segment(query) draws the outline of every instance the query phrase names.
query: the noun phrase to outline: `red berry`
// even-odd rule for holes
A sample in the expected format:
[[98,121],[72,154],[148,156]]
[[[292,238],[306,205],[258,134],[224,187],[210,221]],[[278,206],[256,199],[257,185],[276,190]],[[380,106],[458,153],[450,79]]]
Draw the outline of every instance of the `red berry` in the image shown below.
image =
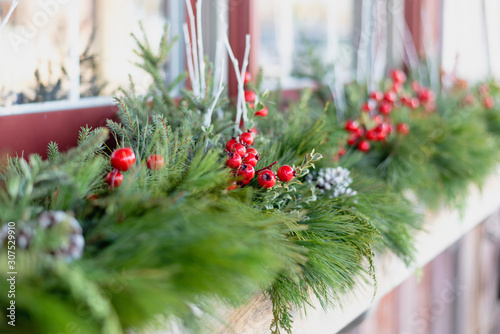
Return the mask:
[[340,148],[337,154],[339,158],[340,157],[343,157],[346,153],[346,149],[344,148]]
[[242,164],[242,160],[240,155],[237,153],[230,153],[226,161],[226,165],[231,168],[233,169],[237,169]]
[[376,129],[381,132],[386,132],[386,133],[390,131],[390,126],[389,124],[384,122],[384,123],[379,124]]
[[254,91],[250,90],[246,90],[245,93],[245,101],[248,102],[255,102],[256,98],[256,93]]
[[398,82],[394,82],[396,83],[393,83],[392,90],[396,93],[400,93],[402,91],[403,87],[404,86],[400,83]]
[[284,182],[288,182],[292,180],[296,175],[295,169],[294,171],[293,168],[287,165],[283,165],[285,166],[282,166],[278,169],[277,174],[279,179]]
[[383,93],[379,91],[375,91],[370,94],[370,98],[373,99],[378,102],[382,101],[384,96],[383,97]]
[[253,102],[248,102],[250,109],[252,109],[253,110],[255,106],[255,103]]
[[493,108],[495,104],[494,101],[494,99],[490,96],[491,97],[487,97],[483,100],[483,104],[485,108],[489,110]]
[[151,155],[147,160],[147,167],[151,170],[156,171],[162,169],[164,166],[164,158],[160,155]]
[[269,108],[265,107],[255,113],[255,116],[267,117],[268,115],[268,109]]
[[362,137],[363,136],[365,132],[363,128],[359,128],[354,132],[353,133],[360,137]]
[[490,93],[490,89],[488,85],[486,84],[481,84],[478,89],[481,95],[489,95]]
[[352,132],[354,132],[358,130],[359,128],[359,123],[357,121],[353,120],[347,120],[345,123],[345,130]]
[[126,171],[130,169],[134,164],[136,160],[136,157],[134,152],[131,148],[127,147],[125,148],[121,148],[114,151],[111,156],[111,163],[112,167],[120,171]]
[[382,141],[386,139],[387,135],[390,131],[390,126],[386,123],[381,123],[375,128],[376,132],[375,132],[377,137],[376,140]]
[[383,141],[385,140],[387,136],[387,132],[379,131],[377,133],[377,140],[379,141]]
[[403,105],[409,106],[411,101],[411,97],[410,97],[406,94],[404,94],[400,96],[400,100]]
[[392,104],[386,101],[382,101],[379,107],[379,111],[380,113],[385,115],[390,114],[392,110]]
[[379,115],[374,115],[372,118],[373,121],[377,124],[383,123],[382,122],[383,120],[381,116]]
[[107,174],[106,179],[107,184],[111,186],[113,188],[119,187],[122,184],[123,180],[123,175],[116,169],[111,172]]
[[251,179],[245,179],[247,180],[240,181],[240,183],[242,187],[248,185],[250,183]]
[[392,123],[390,123],[389,122],[388,127],[387,133],[390,134],[394,132],[394,127]]
[[237,182],[232,182],[231,185],[228,186],[227,189],[229,191],[235,190],[237,187]]
[[420,100],[417,98],[412,98],[409,102],[409,107],[414,110],[418,108],[420,105]]
[[384,101],[385,101],[392,104],[393,103],[396,101],[397,96],[395,92],[391,90],[392,91],[387,91],[384,95]]
[[370,145],[368,141],[363,140],[361,141],[360,141],[357,147],[359,151],[366,152],[364,153],[369,152],[370,148]]
[[256,149],[252,147],[248,148],[247,147],[246,153],[249,154],[250,154],[250,153],[255,155],[256,157],[258,154],[258,153]]
[[361,110],[364,112],[369,112],[373,110],[373,106],[368,102],[365,102],[362,107]]
[[349,146],[352,146],[356,144],[356,143],[359,139],[360,138],[357,134],[353,133],[352,133],[349,138],[347,142]]
[[406,75],[403,71],[397,70],[392,70],[391,72],[391,76],[394,82],[403,84],[402,83],[406,82]]
[[419,99],[421,103],[425,104],[433,101],[434,99],[434,94],[430,89],[426,88],[421,88],[419,92],[418,93],[418,99]]
[[410,130],[409,125],[406,123],[399,123],[398,125],[397,123],[396,130],[397,132],[405,136],[408,135],[408,134]]
[[226,145],[226,149],[229,151],[231,151],[232,146],[237,143],[236,137],[235,139],[234,137],[232,138],[228,141],[227,141]]
[[245,156],[243,158],[243,162],[254,167],[255,167],[258,162],[260,159],[259,155],[256,155],[252,153],[248,153],[248,151]]
[[237,176],[242,178],[244,180],[251,180],[254,176],[255,174],[255,170],[253,166],[249,164],[244,163],[238,168],[237,172]]
[[249,131],[255,136],[253,137],[257,136],[258,132],[258,130],[254,127],[252,127]]
[[250,145],[252,145],[254,141],[254,134],[253,136],[252,132],[243,132],[239,137],[239,142],[243,144]]
[[234,143],[236,144],[233,144],[230,151],[232,152],[236,152],[240,157],[244,156],[246,153],[246,148],[243,144],[239,143]]
[[378,139],[378,131],[376,129],[372,129],[366,132],[366,139],[370,141],[374,141]]
[[271,188],[275,185],[276,181],[276,177],[274,173],[270,170],[264,170],[258,173],[258,183],[264,188]]
[[251,81],[252,77],[250,73],[249,72],[245,72],[244,79],[244,83],[245,85],[249,83]]

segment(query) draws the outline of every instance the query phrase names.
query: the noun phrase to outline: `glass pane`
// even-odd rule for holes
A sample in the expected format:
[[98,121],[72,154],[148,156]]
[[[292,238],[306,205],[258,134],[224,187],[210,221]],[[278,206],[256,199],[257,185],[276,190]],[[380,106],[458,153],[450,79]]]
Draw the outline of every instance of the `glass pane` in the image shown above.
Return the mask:
[[[4,29],[0,39],[0,106],[66,99],[68,95],[69,81],[66,69],[68,65],[68,24],[66,6],[60,5],[47,5],[47,2],[39,1],[20,1],[18,6],[11,19]],[[10,8],[11,0],[0,0],[0,15],[4,18]]]
[[96,21],[97,0],[87,0],[83,1],[80,1],[80,23],[79,30],[80,34],[79,41],[80,69],[80,98],[104,95],[105,89],[107,85],[100,72],[100,61],[97,48],[97,42],[98,34]]
[[164,25],[167,21],[164,14],[165,0],[109,0],[105,1],[87,0],[84,7],[86,15],[82,17],[81,30],[81,51],[83,55],[85,48],[90,47],[87,55],[92,57],[85,63],[81,63],[82,83],[81,81],[82,96],[105,95],[111,95],[120,87],[129,87],[129,75],[131,75],[139,92],[145,91],[150,83],[150,77],[133,63],[139,61],[133,51],[137,47],[130,34],[133,33],[141,39],[143,35],[138,24],[141,20],[152,47],[158,45]]
[[314,49],[315,54],[320,57],[326,62],[331,63],[336,62],[338,66],[346,67],[351,71],[353,66],[352,47],[352,39],[354,24],[354,0],[338,0],[334,1],[322,0],[258,0],[258,14],[260,29],[260,37],[259,62],[264,70],[264,74],[267,79],[280,79],[286,82],[304,63],[304,58],[309,48]]

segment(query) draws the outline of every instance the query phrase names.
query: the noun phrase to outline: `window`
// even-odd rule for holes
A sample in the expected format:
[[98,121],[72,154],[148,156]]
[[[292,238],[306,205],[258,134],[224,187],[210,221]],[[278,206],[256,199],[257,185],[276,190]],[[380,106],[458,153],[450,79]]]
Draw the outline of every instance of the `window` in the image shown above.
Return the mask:
[[[88,106],[108,105],[112,103],[111,96],[119,86],[128,87],[130,74],[140,90],[146,90],[150,83],[148,76],[134,65],[136,59],[134,53],[135,43],[129,34],[133,32],[142,39],[139,22],[143,22],[145,32],[153,46],[158,43],[169,13],[172,36],[180,35],[185,8],[183,0],[37,0],[35,1],[21,1],[0,38],[0,115],[37,111],[65,109],[83,105]],[[169,63],[169,76],[175,77],[184,70],[182,43],[177,43]],[[0,0],[0,14],[3,18],[10,8],[11,0]],[[50,102],[43,104],[33,103]]]
[[500,76],[500,47],[498,43],[500,39],[500,24],[497,18],[500,14],[500,3],[496,1],[473,2],[462,0],[455,1],[445,0],[444,4],[443,15],[443,46],[442,54],[444,70],[449,73],[457,72],[457,76],[471,80],[479,80],[492,75]]
[[352,72],[354,64],[352,55],[353,51],[352,43],[354,31],[354,0],[339,0],[335,1],[323,0],[258,0],[258,12],[260,39],[258,60],[264,71],[266,81],[270,84],[276,84],[277,80],[285,87],[297,87],[308,83],[294,77],[295,70],[300,67],[304,56],[309,48],[313,48],[318,56],[326,63],[336,62],[337,66],[344,68],[347,72]]
[[459,77],[471,80],[478,80],[488,76],[490,74],[488,49],[487,30],[483,2],[473,2],[464,0],[452,1],[448,0],[444,2],[443,21],[443,68],[448,73],[452,73],[456,70]]
[[[56,2],[57,8],[53,6],[44,6],[42,2],[28,1],[21,1],[8,24],[0,37],[0,62],[1,66],[0,75],[0,105],[7,105],[56,100],[57,99],[68,99],[71,85],[71,79],[68,70],[70,63],[69,57],[70,43],[74,28],[70,21],[72,6],[61,6]],[[1,17],[5,16],[11,5],[11,1],[0,1],[0,9]]]

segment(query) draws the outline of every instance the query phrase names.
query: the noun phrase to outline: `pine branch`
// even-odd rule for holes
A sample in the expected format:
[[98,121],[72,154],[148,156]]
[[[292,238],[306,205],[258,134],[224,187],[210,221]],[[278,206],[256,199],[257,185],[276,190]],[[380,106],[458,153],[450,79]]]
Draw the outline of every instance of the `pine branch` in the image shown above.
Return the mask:
[[59,158],[60,154],[58,144],[55,142],[50,142],[48,146],[47,152],[47,156],[50,162],[56,162]]

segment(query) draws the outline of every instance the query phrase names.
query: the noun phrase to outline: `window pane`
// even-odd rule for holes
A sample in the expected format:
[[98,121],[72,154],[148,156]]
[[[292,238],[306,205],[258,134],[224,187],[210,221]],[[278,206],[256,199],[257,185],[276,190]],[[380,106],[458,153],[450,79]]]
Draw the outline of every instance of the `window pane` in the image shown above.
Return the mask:
[[[68,60],[68,23],[65,5],[47,5],[47,2],[39,1],[20,1],[19,5],[5,28],[0,38],[0,106],[67,99],[69,87],[69,80],[67,72]],[[11,0],[0,0],[0,14],[4,18],[10,8]]]
[[352,47],[352,39],[354,24],[354,0],[338,0],[334,1],[322,0],[258,0],[258,13],[260,28],[260,37],[259,62],[264,70],[264,74],[267,79],[279,79],[285,82],[290,81],[294,71],[302,65],[306,53],[309,48],[313,48],[316,54],[326,62],[331,63],[336,62],[338,66],[346,67],[350,72],[353,66]]
[[[99,81],[100,85],[105,84],[105,87],[95,92],[101,95],[112,95],[119,86],[128,87],[130,73],[139,91],[145,91],[150,83],[150,78],[134,64],[138,60],[133,51],[137,46],[129,33],[134,33],[142,40],[142,33],[139,26],[139,21],[143,22],[144,29],[152,47],[157,46],[163,31],[163,26],[167,21],[164,14],[165,7],[164,0],[118,0],[96,1],[92,0],[92,5],[87,6],[87,19],[83,20],[81,30],[83,36],[82,41],[81,51],[85,50],[86,44],[91,45],[89,54],[95,56],[95,63],[89,62],[82,71],[82,89],[90,86],[89,79],[93,77]],[[95,39],[90,38],[95,31]],[[91,94],[85,91],[84,95]]]

